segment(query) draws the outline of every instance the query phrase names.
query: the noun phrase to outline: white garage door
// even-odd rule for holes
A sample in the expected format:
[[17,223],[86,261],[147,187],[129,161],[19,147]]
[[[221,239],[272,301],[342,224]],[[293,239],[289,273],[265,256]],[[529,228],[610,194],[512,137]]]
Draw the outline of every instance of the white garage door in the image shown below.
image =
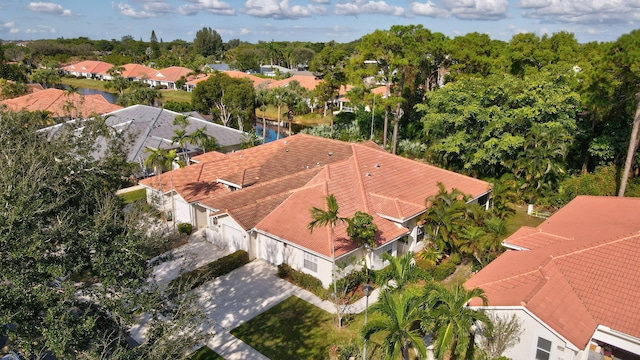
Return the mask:
[[238,250],[243,250],[248,251],[248,246],[247,239],[243,238],[243,233],[242,231],[229,226],[225,224],[224,227],[224,235],[229,246],[230,251],[234,252]]
[[275,265],[279,265],[283,262],[284,248],[283,243],[267,237],[261,236],[261,242],[260,257],[265,260]]

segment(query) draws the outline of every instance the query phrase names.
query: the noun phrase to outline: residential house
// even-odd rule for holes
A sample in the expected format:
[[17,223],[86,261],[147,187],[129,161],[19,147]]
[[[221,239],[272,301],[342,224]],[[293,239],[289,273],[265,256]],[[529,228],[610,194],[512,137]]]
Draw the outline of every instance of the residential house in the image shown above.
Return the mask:
[[[356,144],[300,134],[230,154],[206,154],[193,159],[200,163],[139,182],[146,187],[149,200],[165,195],[165,207],[170,204],[178,221],[191,223],[198,228],[204,227],[207,238],[220,246],[249,251],[250,258],[259,258],[276,265],[284,263],[315,276],[327,287],[331,280],[331,268],[333,261],[342,262],[365,258],[370,268],[379,269],[385,265],[381,257],[385,251],[393,255],[420,249],[422,230],[418,225],[418,219],[426,210],[425,198],[438,192],[438,182],[444,183],[447,189],[456,188],[471,196],[471,202],[488,203],[490,192],[488,183],[429,165],[389,154],[372,142]],[[330,194],[335,194],[340,208],[339,217],[352,217],[357,210],[371,214],[379,230],[376,235],[376,246],[369,252],[359,248],[349,241],[344,223],[335,228],[335,242],[331,239],[329,227],[319,228],[310,234],[307,227],[311,220],[310,209],[314,207],[323,208],[325,199]]]
[[186,80],[188,75],[192,73],[192,70],[184,67],[173,66],[158,70],[154,70],[153,72],[149,73],[147,78],[143,80],[139,80],[147,83],[153,86],[164,86],[168,89],[175,90],[181,90],[176,87],[176,82],[182,78]]
[[[106,124],[127,136],[128,142],[126,150],[127,160],[139,164],[141,170],[146,170],[144,163],[149,154],[148,149],[164,149],[168,150],[175,149],[179,155],[195,156],[202,153],[204,150],[189,141],[182,147],[171,139],[176,135],[175,130],[181,130],[180,126],[173,125],[174,118],[182,114],[168,110],[144,105],[134,105],[129,107],[120,109],[104,114]],[[188,125],[184,129],[187,135],[203,128],[206,134],[215,138],[221,152],[227,152],[238,150],[246,134],[238,130],[193,117],[187,116]],[[55,135],[56,131],[63,129],[63,125],[59,124],[43,130]],[[140,172],[141,177],[154,169]],[[94,155],[99,157],[103,154],[98,153]],[[104,146],[100,146],[101,150],[104,151]]]
[[261,65],[260,68],[260,73],[266,76],[272,77],[276,77],[282,75],[287,74],[292,72],[292,70],[278,65]]
[[511,359],[553,359],[576,360],[599,359],[640,359],[640,267],[637,262],[640,257],[640,199],[634,198],[579,196],[535,228],[523,227],[504,241],[503,245],[510,249],[464,283],[467,288],[481,287],[488,297],[489,305],[484,308],[476,298],[470,304],[504,316],[517,316],[524,331],[518,344],[503,354]]
[[9,110],[18,111],[24,110],[29,111],[46,111],[50,113],[52,117],[57,118],[67,117],[72,119],[85,118],[95,114],[102,114],[122,109],[121,106],[109,103],[103,96],[98,94],[88,95],[83,95],[53,88],[50,88],[15,98],[1,101],[0,103],[6,106]]
[[61,69],[64,74],[68,74],[76,76],[83,76],[90,79],[105,80],[110,80],[111,76],[108,74],[108,70],[112,68],[113,64],[108,63],[101,61],[86,60],[84,61],[62,67]]

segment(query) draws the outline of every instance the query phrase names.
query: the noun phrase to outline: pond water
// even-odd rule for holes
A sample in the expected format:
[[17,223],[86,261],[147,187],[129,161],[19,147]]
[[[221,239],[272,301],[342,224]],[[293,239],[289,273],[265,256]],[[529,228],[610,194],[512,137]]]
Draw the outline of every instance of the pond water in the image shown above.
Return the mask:
[[[271,142],[276,140],[277,134],[277,127],[272,127],[269,125],[267,125],[267,130],[265,143]],[[264,137],[263,136],[263,126],[261,125],[256,125],[255,128],[256,135],[260,138]],[[286,133],[287,130],[281,128],[280,134],[280,138],[283,138],[287,136]]]
[[[94,89],[82,88],[78,88],[79,93],[83,95],[87,95],[98,94],[102,95],[109,103],[115,104],[118,98],[118,94],[111,93],[99,90]],[[68,85],[64,85],[61,87],[65,90],[68,89]]]

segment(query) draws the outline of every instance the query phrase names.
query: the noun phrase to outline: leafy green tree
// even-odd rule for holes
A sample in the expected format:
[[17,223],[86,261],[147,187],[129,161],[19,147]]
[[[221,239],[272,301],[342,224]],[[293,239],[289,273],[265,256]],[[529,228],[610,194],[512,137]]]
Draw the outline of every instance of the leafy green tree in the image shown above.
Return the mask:
[[126,107],[134,105],[141,104],[145,105],[152,106],[156,103],[156,100],[162,99],[162,94],[158,90],[151,88],[140,86],[136,86],[128,92],[120,96],[117,101],[117,104]]
[[45,88],[53,86],[59,83],[61,78],[58,69],[40,69],[33,72],[31,79],[34,82],[39,83]]
[[27,85],[23,82],[11,82],[4,79],[0,79],[0,99],[9,99],[25,95],[29,93],[30,91]]
[[[339,223],[345,222],[347,220],[338,215],[339,210],[339,206],[334,195],[331,194],[325,197],[326,206],[326,210],[315,207],[315,206],[311,208],[311,221],[308,225],[309,232],[311,232],[318,227],[330,226],[331,236],[331,246],[332,270],[333,290],[337,289],[336,283],[335,244],[335,226]],[[337,323],[338,327],[342,327],[342,318],[343,314],[338,310],[338,321]],[[333,299],[336,303],[336,308],[340,308],[337,303],[337,297]]]
[[[172,351],[184,353],[195,344],[177,331],[159,334],[137,349],[130,349],[124,339],[135,320],[134,312],[153,309],[169,318],[176,314],[164,298],[142,302],[141,297],[161,296],[147,281],[149,273],[147,263],[152,245],[159,243],[146,236],[147,228],[139,226],[144,216],[138,212],[122,212],[122,201],[113,193],[121,186],[121,178],[130,175],[121,138],[99,118],[84,122],[79,126],[65,125],[53,136],[33,131],[40,123],[38,116],[27,112],[16,113],[0,112],[0,138],[4,145],[0,150],[0,157],[4,160],[0,178],[0,200],[4,205],[0,211],[0,256],[7,261],[0,276],[0,323],[14,325],[5,328],[12,347],[28,358],[38,358],[48,351],[58,358],[97,358],[102,354],[119,354],[120,358],[132,358],[154,347],[160,348],[169,338],[179,340]],[[98,160],[93,157],[98,137],[106,142],[104,157]],[[152,319],[148,326],[159,329],[164,324]]]
[[204,27],[196,33],[193,43],[193,48],[195,53],[201,55],[205,57],[212,56],[219,58],[222,56],[223,48],[223,43],[220,35],[216,31],[209,27]]
[[151,54],[150,58],[154,59],[159,57],[161,54],[160,55],[161,50],[158,41],[157,37],[154,30],[152,30],[150,38],[150,50]]
[[371,307],[371,311],[379,315],[379,318],[369,321],[364,327],[362,331],[362,335],[365,341],[370,341],[372,336],[379,333],[384,334],[384,339],[381,345],[385,359],[396,359],[400,357],[404,360],[410,360],[409,351],[412,347],[420,358],[426,358],[426,349],[422,339],[419,325],[425,318],[422,308],[422,300],[412,292],[404,292],[396,294],[389,291],[383,291],[380,295],[378,302]]
[[483,290],[479,288],[468,290],[458,283],[450,289],[436,283],[431,283],[424,287],[423,300],[427,305],[428,315],[434,322],[435,336],[435,353],[438,359],[442,359],[446,357],[460,359],[473,359],[474,337],[472,327],[477,323],[481,323],[488,328],[492,328],[492,323],[484,312],[468,308],[467,303],[474,298],[480,298],[486,307],[488,302]]
[[337,98],[340,87],[346,84],[346,76],[345,69],[347,56],[347,52],[341,49],[332,41],[325,45],[321,52],[314,57],[310,64],[310,69],[318,79],[322,79],[326,89],[323,93],[323,100],[328,99],[329,107],[331,111],[331,126],[333,130],[333,101]]

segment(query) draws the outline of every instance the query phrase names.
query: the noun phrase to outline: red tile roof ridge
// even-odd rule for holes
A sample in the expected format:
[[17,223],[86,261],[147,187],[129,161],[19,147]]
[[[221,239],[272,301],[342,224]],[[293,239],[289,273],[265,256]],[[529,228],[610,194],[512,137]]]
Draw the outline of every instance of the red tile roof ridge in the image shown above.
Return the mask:
[[359,190],[360,196],[361,194],[364,209],[367,214],[370,213],[370,209],[369,202],[367,198],[366,191],[364,185],[364,183],[361,172],[359,171],[359,167],[360,163],[358,157],[356,144],[352,144],[352,154],[351,158],[354,160],[350,163],[353,165],[355,175],[356,174]]
[[[543,265],[541,265],[538,269],[534,271],[539,273],[541,275],[539,280],[531,291],[525,296],[523,298],[520,305],[525,305],[529,303],[540,291],[548,283],[549,279]],[[551,260],[551,259],[545,260],[545,267]]]
[[559,259],[571,256],[592,250],[609,246],[622,242],[633,239],[640,236],[640,231],[636,231],[629,234],[618,237],[605,239],[594,242],[591,242],[585,245],[579,245],[575,247],[577,249],[572,251],[569,249],[561,254],[557,255],[550,255],[555,259]]

